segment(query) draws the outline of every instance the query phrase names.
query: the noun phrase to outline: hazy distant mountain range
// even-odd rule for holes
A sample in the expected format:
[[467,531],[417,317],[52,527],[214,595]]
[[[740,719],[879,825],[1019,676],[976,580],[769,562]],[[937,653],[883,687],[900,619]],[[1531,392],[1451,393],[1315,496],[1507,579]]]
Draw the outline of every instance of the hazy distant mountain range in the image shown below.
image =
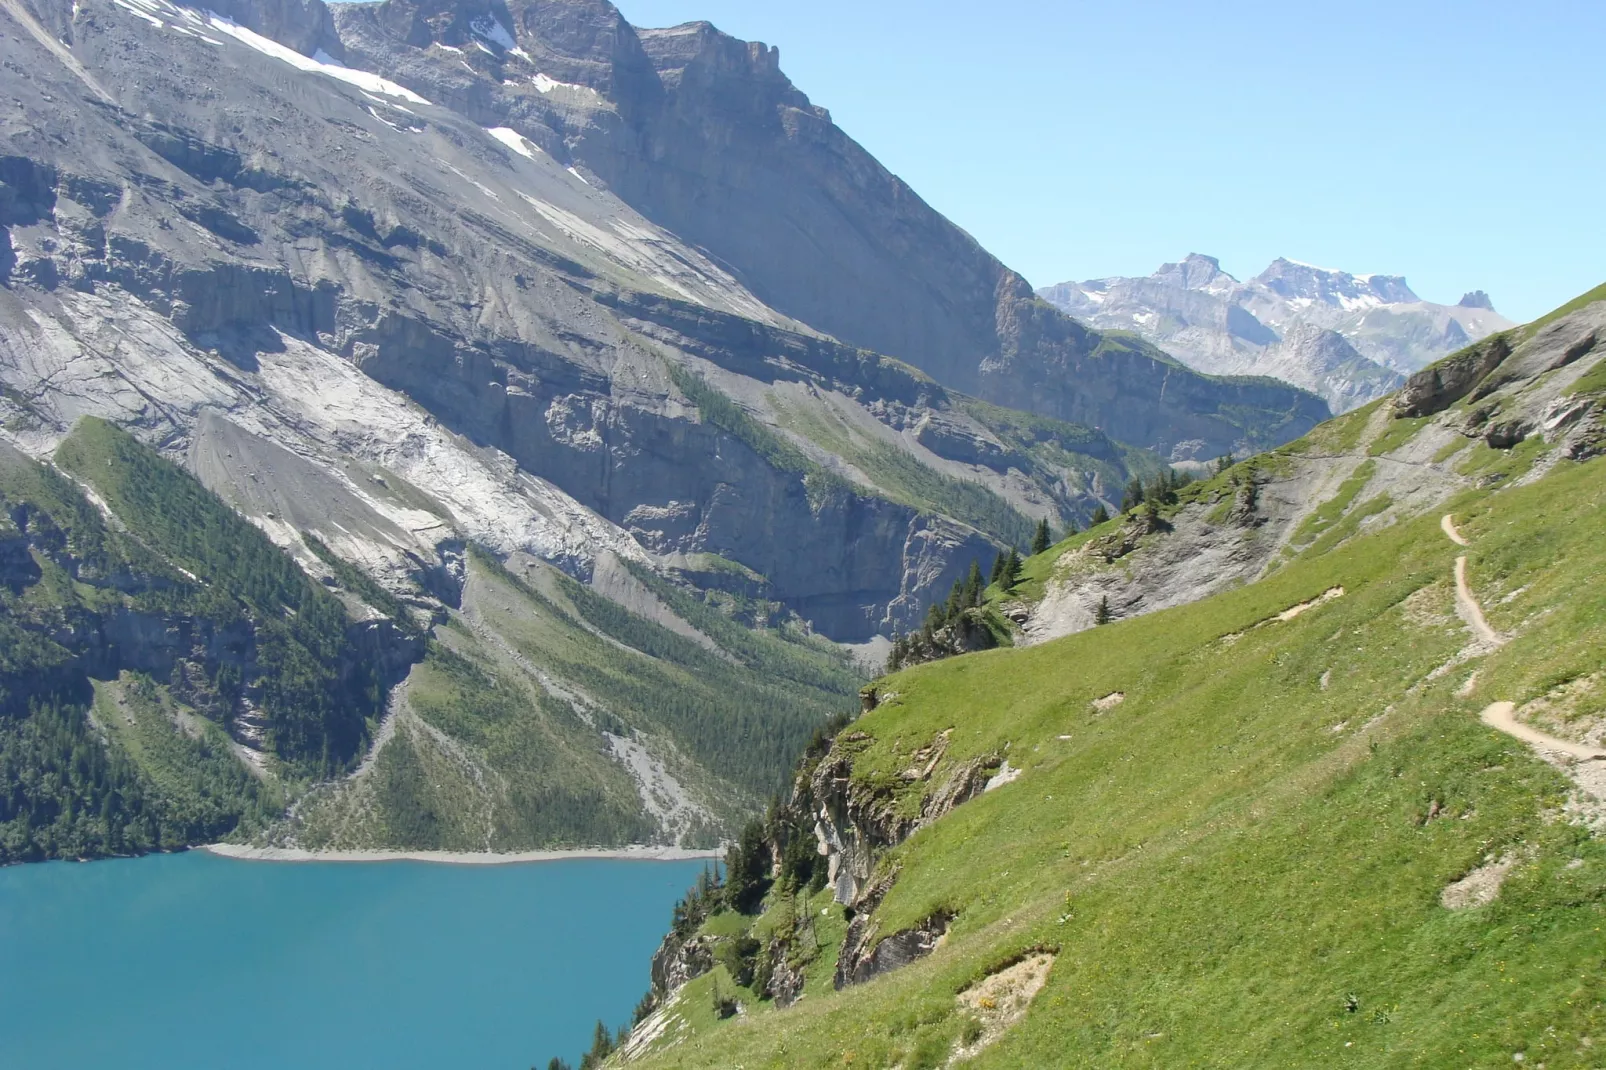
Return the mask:
[[1513,324],[1495,312],[1487,293],[1473,290],[1452,306],[1423,301],[1402,277],[1376,274],[1357,275],[1281,258],[1246,283],[1221,270],[1217,258],[1192,253],[1181,262],[1165,264],[1145,278],[1114,277],[1056,284],[1038,291],[1046,300],[1091,326],[1107,330],[1130,330],[1157,344],[1196,369],[1212,373],[1270,375],[1319,393],[1337,412],[1356,406],[1399,387],[1403,376],[1459,348]]

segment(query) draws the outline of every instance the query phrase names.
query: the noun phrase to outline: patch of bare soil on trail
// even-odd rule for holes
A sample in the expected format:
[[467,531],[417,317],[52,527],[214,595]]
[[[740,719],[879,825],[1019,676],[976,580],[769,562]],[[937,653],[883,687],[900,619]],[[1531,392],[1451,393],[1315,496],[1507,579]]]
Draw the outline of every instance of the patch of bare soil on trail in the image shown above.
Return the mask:
[[1447,537],[1456,544],[1462,546],[1471,545],[1459,532],[1454,523],[1452,514],[1445,514],[1441,519],[1441,528]]
[[1454,573],[1456,584],[1456,612],[1473,632],[1478,642],[1490,650],[1505,644],[1506,638],[1494,630],[1488,623],[1479,604],[1472,592],[1467,577],[1467,557],[1461,556],[1456,558]]
[[1037,952],[996,972],[958,994],[956,998],[962,1009],[970,1014],[979,1027],[979,1031],[969,1042],[958,1045],[949,1061],[950,1066],[973,1058],[1000,1038],[1006,1030],[1024,1016],[1031,1002],[1046,984],[1056,956],[1046,952]]
[[1114,708],[1124,702],[1125,696],[1124,692],[1116,691],[1092,701],[1091,705],[1095,711],[1102,713]]
[[1594,673],[1553,687],[1543,696],[1525,703],[1516,713],[1517,719],[1541,729],[1561,739],[1593,747],[1606,747],[1606,692],[1601,673]]
[[[1606,749],[1599,745],[1606,740],[1606,714],[1601,713],[1599,673],[1557,685],[1544,696],[1526,703],[1520,712],[1512,701],[1496,701],[1482,709],[1480,721],[1531,746],[1537,755],[1567,776],[1575,788],[1561,809],[1561,816],[1597,835],[1606,835]],[[1470,657],[1490,652],[1508,641],[1488,625],[1466,579],[1466,556],[1458,556],[1455,561],[1456,611],[1475,634],[1474,643],[1429,676],[1436,676]],[[1459,545],[1466,545],[1448,514],[1440,522],[1445,534]],[[1476,687],[1476,671],[1457,692],[1465,698]],[[1531,719],[1562,734],[1555,736],[1531,725]],[[1503,873],[1479,879],[1493,880],[1496,893]],[[1484,867],[1493,873],[1499,862]],[[1462,880],[1473,880],[1479,870]]]
[[1596,835],[1606,834],[1606,749],[1573,742],[1551,736],[1517,720],[1514,702],[1496,702],[1485,708],[1480,717],[1485,723],[1528,744],[1540,758],[1567,776],[1575,788],[1561,809],[1561,815],[1571,822],[1589,829]]
[[1342,586],[1336,586],[1326,590],[1316,598],[1296,604],[1283,611],[1270,620],[1260,623],[1267,624],[1273,621],[1284,622],[1294,619],[1308,610],[1344,595],[1345,591]]
[[[1344,595],[1346,590],[1340,585],[1325,590],[1321,595],[1303,602],[1297,603],[1274,615],[1251,625],[1248,630],[1260,629],[1274,624],[1288,622],[1315,608]],[[1231,646],[1244,637],[1245,632],[1241,631],[1222,636],[1219,641],[1224,645]]]
[[1486,905],[1497,898],[1504,881],[1510,873],[1527,855],[1523,852],[1508,852],[1497,859],[1488,861],[1471,871],[1465,876],[1445,887],[1441,893],[1440,902],[1444,908],[1452,910],[1468,909]]
[[1575,760],[1596,761],[1606,760],[1606,749],[1570,741],[1552,736],[1518,720],[1514,703],[1507,701],[1491,703],[1482,711],[1480,718],[1487,724],[1542,751],[1549,751]]

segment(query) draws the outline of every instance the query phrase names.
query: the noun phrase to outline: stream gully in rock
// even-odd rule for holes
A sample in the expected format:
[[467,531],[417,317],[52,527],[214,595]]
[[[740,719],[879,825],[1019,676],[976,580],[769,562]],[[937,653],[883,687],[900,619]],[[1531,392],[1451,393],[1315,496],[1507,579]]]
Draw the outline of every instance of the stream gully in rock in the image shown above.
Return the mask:
[[595,1019],[623,1025],[648,983],[647,966],[676,901],[701,870],[704,862],[585,859],[499,866],[414,863],[262,863],[190,853],[80,864],[49,863],[0,869],[0,1067],[118,1066],[124,1070],[186,1066],[320,1070],[351,1067],[526,1067],[560,1053],[571,1059],[588,1044]]

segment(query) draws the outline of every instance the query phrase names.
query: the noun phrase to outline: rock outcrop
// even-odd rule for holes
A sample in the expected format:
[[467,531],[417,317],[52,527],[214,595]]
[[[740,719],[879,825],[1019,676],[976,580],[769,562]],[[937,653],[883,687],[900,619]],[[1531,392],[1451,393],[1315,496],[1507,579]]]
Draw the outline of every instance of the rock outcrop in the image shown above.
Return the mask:
[[877,933],[872,914],[855,915],[844,943],[834,978],[834,986],[839,989],[864,982],[907,965],[931,953],[939,945],[952,919],[950,915],[939,911],[912,927],[884,935]]
[[[1285,555],[1331,543],[1335,530],[1353,532],[1427,513],[1476,480],[1503,480],[1508,475],[1464,469],[1466,439],[1503,451],[1540,436],[1546,447],[1539,471],[1560,458],[1585,459],[1606,451],[1606,394],[1598,380],[1602,353],[1596,339],[1606,337],[1606,301],[1597,301],[1539,326],[1500,332],[1415,374],[1393,399],[1364,419],[1357,414],[1301,447],[1241,463],[1193,499],[1166,511],[1165,530],[1150,529],[1142,508],[1057,559],[1041,600],[1012,615],[1031,644],[1096,626],[1100,603],[1122,619],[1193,601],[1276,570]],[[1403,420],[1427,421],[1408,436]]]
[[[1184,457],[1266,445],[1302,432],[1326,413],[1315,399],[1267,382],[1222,382],[1183,372],[1146,347],[1092,333],[1035,299],[1021,281],[879,167],[783,77],[775,50],[732,40],[704,25],[638,33],[602,0],[323,5],[317,0],[239,0],[205,9],[149,0],[137,12],[105,0],[34,0],[4,12],[20,75],[0,177],[7,287],[0,289],[0,410],[15,441],[42,455],[81,414],[104,416],[232,480],[195,447],[207,412],[330,472],[343,517],[379,490],[357,530],[303,508],[300,523],[405,593],[442,570],[464,540],[537,555],[584,577],[599,551],[672,565],[717,555],[762,578],[764,593],[833,638],[854,641],[914,625],[934,594],[1042,515],[1083,519],[1123,475],[1118,439]],[[993,421],[954,388],[1081,425]],[[418,497],[352,474],[379,466],[403,478]],[[251,514],[288,546],[290,525],[264,511]],[[708,385],[714,407],[686,396],[688,375]],[[864,350],[863,345],[909,359],[929,374]]]
[[1502,333],[1412,375],[1392,403],[1394,410],[1403,417],[1421,417],[1435,414],[1465,397],[1498,365],[1511,354],[1509,338]]
[[[981,794],[988,778],[1002,763],[1002,756],[988,755],[953,765],[933,789],[926,789],[947,752],[948,738],[946,732],[912,755],[910,767],[899,774],[893,782],[871,784],[853,778],[854,758],[872,739],[862,732],[848,732],[839,737],[811,775],[811,797],[815,805],[814,826],[820,854],[828,861],[828,880],[838,902],[857,907],[868,894],[877,861],[883,852],[966,801]],[[900,798],[912,788],[919,793],[919,805],[911,811]]]
[[712,969],[714,964],[712,939],[701,937],[683,938],[671,932],[653,956],[650,970],[651,990],[659,1000]]

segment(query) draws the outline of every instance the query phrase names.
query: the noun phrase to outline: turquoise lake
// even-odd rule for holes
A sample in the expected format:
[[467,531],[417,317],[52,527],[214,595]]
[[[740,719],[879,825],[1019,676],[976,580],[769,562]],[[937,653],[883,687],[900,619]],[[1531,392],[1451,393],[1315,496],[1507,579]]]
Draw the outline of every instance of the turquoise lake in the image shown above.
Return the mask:
[[669,924],[672,906],[705,867],[703,862],[580,860],[497,866],[415,863],[264,863],[191,853],[99,862],[31,864],[0,869],[0,1067],[198,1070],[417,1068],[543,1069],[554,1054],[577,1064],[599,1016],[614,1027],[626,1022],[648,984],[650,957]]

